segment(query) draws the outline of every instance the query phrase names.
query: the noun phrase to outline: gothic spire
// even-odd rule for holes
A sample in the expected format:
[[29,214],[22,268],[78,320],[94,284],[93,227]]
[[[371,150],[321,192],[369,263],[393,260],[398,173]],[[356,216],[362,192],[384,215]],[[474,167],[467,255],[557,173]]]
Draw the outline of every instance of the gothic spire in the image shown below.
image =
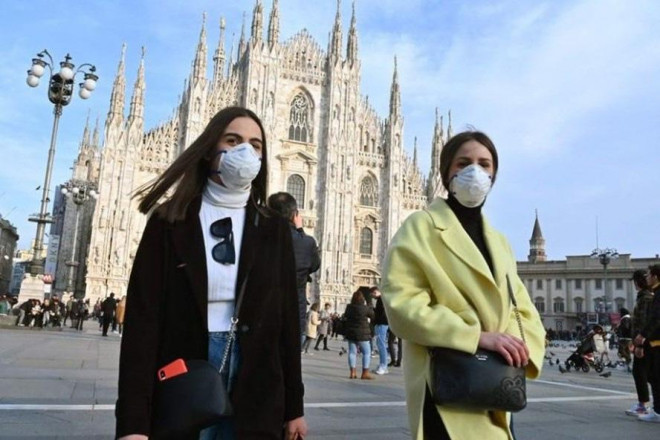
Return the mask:
[[245,49],[245,29],[246,15],[244,11],[243,14],[243,18],[242,22],[241,35],[239,40],[238,55],[238,61],[240,61],[242,55]]
[[349,64],[352,66],[356,64],[358,59],[358,41],[356,25],[355,0],[353,0],[352,9],[352,14],[351,23],[348,36],[347,47],[347,53],[346,57]]
[[448,120],[447,135],[447,139],[449,139],[453,136],[452,121],[451,110],[449,110],[448,115]]
[[111,100],[108,115],[108,120],[114,119],[115,117],[121,119],[123,118],[125,99],[125,86],[126,82],[125,77],[125,61],[126,43],[123,43],[121,52],[121,56],[118,67],[117,74],[113,83],[113,88],[111,94]]
[[145,47],[143,45],[141,58],[138,70],[137,78],[134,87],[133,94],[131,100],[129,116],[129,122],[136,120],[142,121],[144,112],[144,94],[145,90],[144,67]]
[[89,117],[90,113],[88,109],[88,111],[86,121],[80,145],[80,149],[81,149],[90,145],[90,141],[89,122]]
[[417,136],[415,136],[414,139],[414,143],[413,162],[413,170],[415,170],[417,169],[417,165],[418,149]]
[[268,42],[271,49],[278,43],[279,39],[279,4],[278,0],[273,0],[273,3],[270,15],[269,21],[268,38]]
[[92,144],[95,149],[99,149],[99,118],[97,115],[95,126],[92,137]]
[[[227,76],[229,77],[231,74],[233,67],[234,62],[233,59],[234,54],[235,50],[235,35],[236,34],[232,33],[232,43],[227,66]],[[240,60],[240,55],[238,57]]]
[[398,80],[398,73],[397,58],[395,55],[394,60],[394,66],[393,79],[391,87],[390,106],[390,119],[394,120],[399,118],[401,114],[401,101],[400,88]]
[[218,85],[223,76],[223,72],[225,60],[225,56],[226,56],[224,47],[225,45],[225,21],[224,17],[221,17],[220,24],[220,33],[219,42],[216,50],[214,56],[214,86]]
[[202,27],[193,65],[192,79],[195,81],[200,81],[204,79],[206,75],[207,61],[206,29],[206,12],[203,12],[203,18]]
[[443,134],[443,123],[442,116],[439,116],[439,112],[436,106],[435,115],[435,123],[433,139],[432,146],[432,155],[431,172],[439,172],[441,150],[444,145]]
[[257,42],[262,39],[263,21],[263,6],[260,0],[256,0],[255,6],[253,10],[253,16],[251,32],[251,38],[253,42]]
[[337,0],[337,9],[331,40],[330,54],[331,58],[336,61],[340,59],[340,53],[342,45],[342,34],[341,11],[341,0]]
[[532,237],[532,240],[543,239],[543,238],[538,217],[538,210],[535,210],[535,221],[533,229]]

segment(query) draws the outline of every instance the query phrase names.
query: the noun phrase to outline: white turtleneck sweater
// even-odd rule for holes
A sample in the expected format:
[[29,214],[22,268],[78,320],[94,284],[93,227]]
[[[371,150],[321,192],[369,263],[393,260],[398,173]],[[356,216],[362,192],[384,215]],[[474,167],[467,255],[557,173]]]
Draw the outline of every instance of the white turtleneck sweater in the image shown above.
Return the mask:
[[[205,250],[207,265],[208,289],[208,332],[220,332],[229,330],[234,309],[238,268],[245,219],[246,205],[250,195],[250,188],[238,191],[231,190],[209,179],[203,193],[199,216],[204,237]],[[236,259],[234,264],[222,264],[215,261],[212,256],[212,248],[221,241],[210,233],[211,223],[227,217],[231,217]]]

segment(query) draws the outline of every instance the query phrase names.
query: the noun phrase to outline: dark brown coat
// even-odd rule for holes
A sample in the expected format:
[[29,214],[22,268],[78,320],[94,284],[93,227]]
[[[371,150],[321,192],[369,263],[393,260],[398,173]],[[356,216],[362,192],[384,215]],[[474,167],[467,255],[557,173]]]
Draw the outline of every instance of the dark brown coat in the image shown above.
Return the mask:
[[[154,215],[148,220],[135,260],[129,284],[120,362],[118,399],[116,409],[118,437],[129,434],[150,434],[151,402],[157,369],[178,358],[191,359],[208,359],[207,296],[207,271],[203,235],[198,215],[202,199],[195,199],[189,208],[185,221],[170,224]],[[238,333],[240,344],[241,367],[231,396],[239,439],[281,439],[283,423],[303,416],[303,386],[301,377],[300,340],[294,259],[288,222],[275,217],[266,217],[248,204],[238,271],[237,292],[250,268],[243,304],[239,314]]]

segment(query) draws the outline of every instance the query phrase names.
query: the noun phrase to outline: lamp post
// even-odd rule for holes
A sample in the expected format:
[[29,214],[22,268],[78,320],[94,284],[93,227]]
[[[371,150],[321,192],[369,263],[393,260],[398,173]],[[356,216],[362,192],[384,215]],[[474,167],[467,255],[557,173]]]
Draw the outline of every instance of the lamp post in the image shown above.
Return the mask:
[[60,64],[60,71],[54,72],[56,67],[50,54],[45,49],[37,54],[37,58],[33,58],[31,68],[28,72],[27,83],[30,87],[37,87],[47,68],[49,69],[48,99],[54,104],[54,119],[41,202],[40,212],[29,217],[29,221],[37,222],[37,228],[32,260],[30,264],[30,272],[31,276],[43,275],[43,262],[40,257],[43,251],[43,240],[46,224],[52,223],[52,219],[48,212],[49,192],[52,169],[54,158],[58,126],[63,107],[69,104],[72,98],[75,78],[78,73],[85,75],[80,85],[79,96],[83,99],[89,98],[96,85],[98,78],[95,66],[87,63],[80,65],[76,71],[68,53]]
[[66,262],[68,269],[67,285],[66,290],[75,296],[75,288],[77,283],[75,281],[75,270],[80,264],[76,259],[77,241],[79,225],[80,206],[89,200],[95,200],[99,197],[95,185],[85,182],[78,182],[70,181],[61,189],[61,193],[72,201],[76,207],[75,214],[75,222],[71,256],[70,260]]
[[591,258],[599,260],[600,264],[602,264],[604,269],[604,294],[603,296],[605,304],[605,312],[608,313],[610,312],[610,305],[612,305],[612,299],[608,293],[608,275],[607,268],[613,259],[618,259],[619,255],[616,249],[610,248],[601,249],[596,247],[591,254]]

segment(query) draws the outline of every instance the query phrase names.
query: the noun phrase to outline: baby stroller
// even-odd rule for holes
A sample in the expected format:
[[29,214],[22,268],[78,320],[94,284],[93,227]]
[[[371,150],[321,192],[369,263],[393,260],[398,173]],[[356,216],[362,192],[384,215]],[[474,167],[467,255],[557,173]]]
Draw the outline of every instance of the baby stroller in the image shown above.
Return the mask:
[[593,366],[596,372],[601,373],[605,366],[594,355],[595,348],[593,338],[593,333],[590,333],[578,344],[575,350],[565,361],[565,367],[566,371],[570,371],[572,367],[575,371],[581,370],[587,374]]

